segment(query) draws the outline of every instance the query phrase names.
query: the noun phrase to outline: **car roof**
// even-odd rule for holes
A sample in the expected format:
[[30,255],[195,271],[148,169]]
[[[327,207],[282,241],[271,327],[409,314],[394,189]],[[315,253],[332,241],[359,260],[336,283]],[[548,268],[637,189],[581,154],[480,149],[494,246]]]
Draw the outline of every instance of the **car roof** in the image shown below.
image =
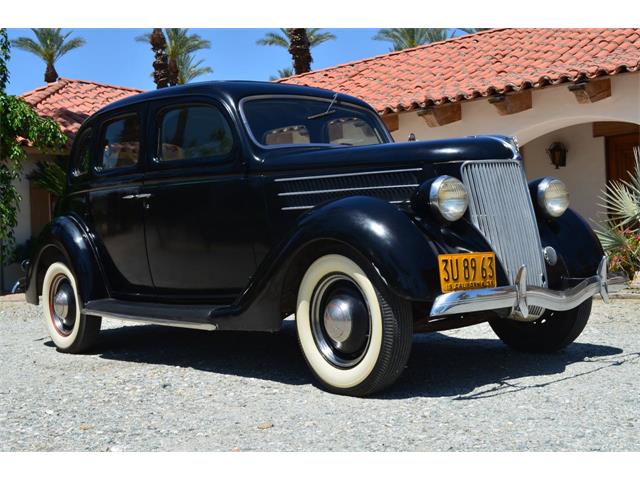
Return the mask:
[[[302,95],[319,97],[331,99],[337,92],[319,88],[270,82],[250,81],[243,80],[241,81],[217,81],[201,82],[153,90],[130,96],[107,105],[94,114],[96,116],[106,112],[123,108],[135,104],[179,95],[194,94],[214,94],[220,97],[225,97],[237,105],[241,99],[248,96],[263,95]],[[338,93],[338,100],[344,101],[366,107],[371,108],[367,103],[355,97]]]

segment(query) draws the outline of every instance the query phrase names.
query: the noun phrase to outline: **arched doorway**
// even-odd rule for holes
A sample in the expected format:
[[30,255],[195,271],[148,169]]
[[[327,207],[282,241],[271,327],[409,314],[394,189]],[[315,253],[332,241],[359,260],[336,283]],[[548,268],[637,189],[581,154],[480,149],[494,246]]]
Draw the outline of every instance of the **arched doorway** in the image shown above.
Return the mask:
[[[566,183],[570,191],[572,208],[592,223],[602,220],[603,209],[599,198],[608,180],[614,180],[628,178],[628,171],[632,169],[634,164],[633,147],[640,145],[640,126],[635,123],[605,121],[600,120],[567,125],[554,129],[548,130],[535,126],[541,134],[528,140],[522,147],[525,169],[529,179],[545,176],[553,176],[561,179]],[[555,142],[564,144],[567,150],[566,166],[557,168],[551,162],[547,153],[549,146]]]

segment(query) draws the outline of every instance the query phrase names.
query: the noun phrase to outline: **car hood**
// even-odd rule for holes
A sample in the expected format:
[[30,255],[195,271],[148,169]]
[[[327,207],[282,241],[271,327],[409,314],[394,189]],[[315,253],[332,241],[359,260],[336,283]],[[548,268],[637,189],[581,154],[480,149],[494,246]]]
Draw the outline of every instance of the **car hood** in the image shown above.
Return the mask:
[[365,146],[333,146],[287,147],[265,150],[261,156],[256,169],[267,172],[314,169],[334,167],[338,169],[353,167],[382,168],[403,166],[420,167],[430,164],[472,160],[505,159],[517,158],[519,155],[514,142],[509,137],[499,136],[477,136],[442,140],[393,143]]

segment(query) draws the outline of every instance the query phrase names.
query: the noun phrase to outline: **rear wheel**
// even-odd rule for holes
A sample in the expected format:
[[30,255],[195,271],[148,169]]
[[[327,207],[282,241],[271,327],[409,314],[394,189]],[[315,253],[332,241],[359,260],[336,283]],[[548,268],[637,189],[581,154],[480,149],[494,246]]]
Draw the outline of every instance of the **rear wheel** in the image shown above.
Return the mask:
[[324,388],[335,393],[358,396],[364,396],[380,390],[394,382],[403,371],[410,352],[412,337],[412,318],[410,306],[407,302],[390,294],[382,294],[356,262],[343,255],[329,254],[319,258],[310,265],[303,277],[299,288],[296,315],[297,334],[303,355],[316,378]]
[[48,332],[55,345],[60,351],[70,353],[81,353],[92,347],[96,340],[101,326],[101,318],[82,314],[79,299],[78,291],[75,277],[68,267],[62,262],[55,262],[48,267],[44,278],[42,290],[45,324]]
[[506,319],[496,319],[489,322],[491,327],[501,340],[514,349],[527,352],[553,352],[561,349],[573,342],[585,328],[591,312],[592,300],[589,299],[574,309],[562,312],[554,311],[546,311],[541,318],[533,322],[522,322]]

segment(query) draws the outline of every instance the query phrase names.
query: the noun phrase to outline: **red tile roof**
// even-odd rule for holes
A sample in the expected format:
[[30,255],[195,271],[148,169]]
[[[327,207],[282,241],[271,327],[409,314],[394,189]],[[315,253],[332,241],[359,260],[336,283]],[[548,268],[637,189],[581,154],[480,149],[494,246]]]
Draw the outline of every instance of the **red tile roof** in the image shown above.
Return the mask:
[[117,86],[88,81],[61,78],[54,82],[26,93],[20,96],[41,116],[52,118],[59,124],[63,132],[68,135],[70,141],[74,137],[82,122],[89,116],[110,103],[128,96],[143,92],[143,90]]
[[490,30],[374,57],[279,80],[279,82],[312,86],[334,90],[362,98],[382,113],[411,110],[445,102],[456,102],[529,88],[537,88],[552,84],[636,70],[640,67],[640,29],[528,29],[511,28]]

